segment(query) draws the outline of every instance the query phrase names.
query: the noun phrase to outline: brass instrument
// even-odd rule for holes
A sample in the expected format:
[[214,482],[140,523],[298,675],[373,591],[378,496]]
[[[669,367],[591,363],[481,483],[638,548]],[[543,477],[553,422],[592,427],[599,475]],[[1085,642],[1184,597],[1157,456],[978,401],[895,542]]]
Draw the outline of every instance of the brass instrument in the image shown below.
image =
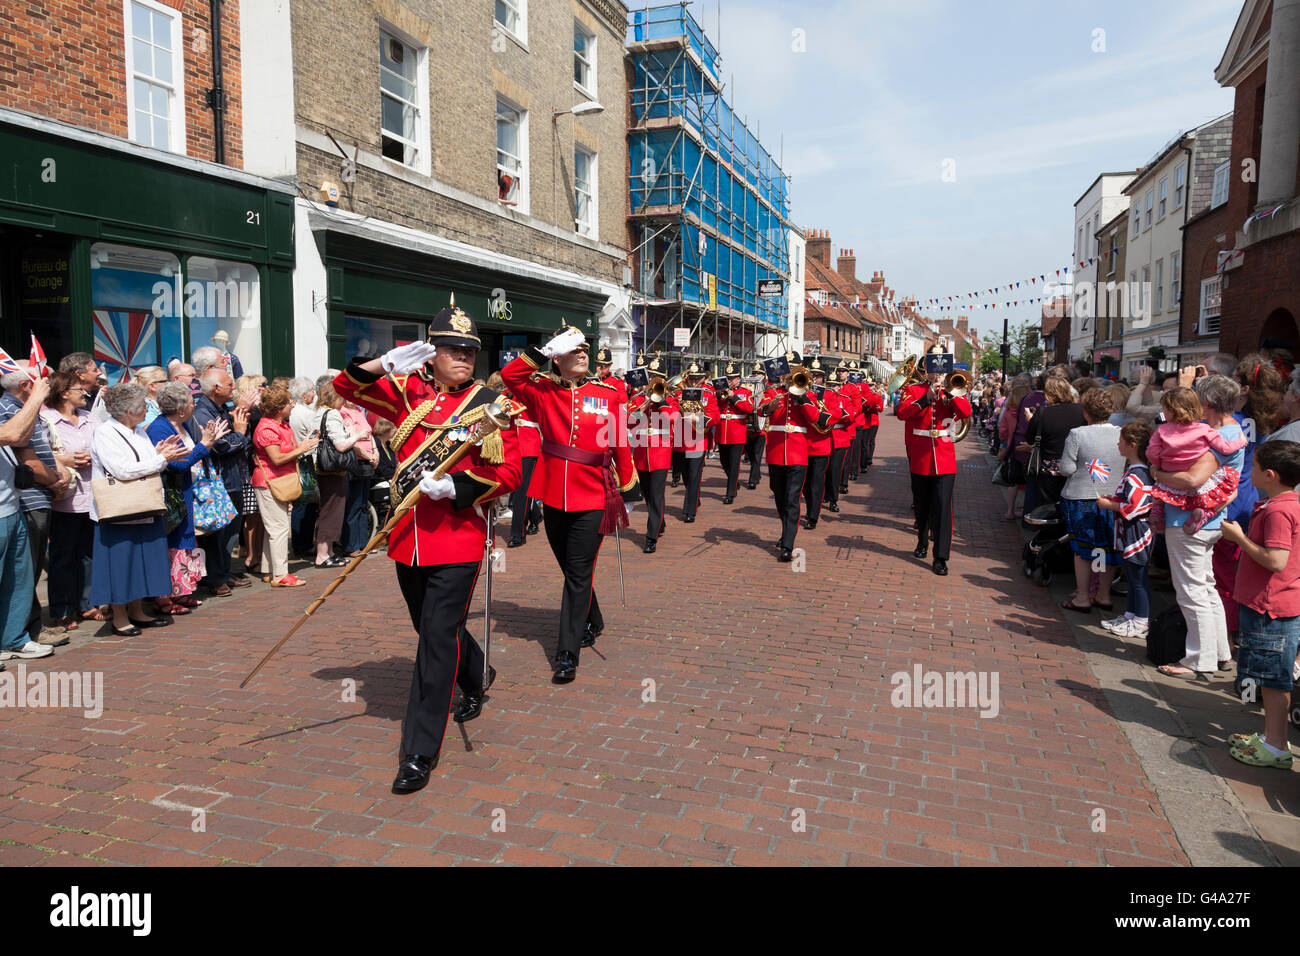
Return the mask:
[[667,396],[669,389],[668,383],[662,378],[656,378],[651,381],[647,388],[647,394],[650,400],[655,403],[662,403]]
[[968,393],[971,383],[970,374],[958,368],[948,375],[945,385],[945,390],[950,396],[965,397]]
[[886,388],[886,393],[895,393],[907,386],[924,383],[926,379],[921,362],[921,356],[917,354],[908,356],[889,381]]
[[809,372],[802,368],[797,368],[790,373],[788,377],[787,384],[790,394],[798,396],[806,394],[811,384],[811,376]]

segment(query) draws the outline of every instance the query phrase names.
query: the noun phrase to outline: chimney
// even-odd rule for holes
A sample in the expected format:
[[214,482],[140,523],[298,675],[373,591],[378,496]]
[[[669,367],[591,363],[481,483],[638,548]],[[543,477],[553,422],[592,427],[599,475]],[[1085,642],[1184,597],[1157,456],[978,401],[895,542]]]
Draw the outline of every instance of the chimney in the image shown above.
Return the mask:
[[968,326],[968,317],[962,316],[957,319],[957,329],[964,334],[968,334],[969,331]]
[[831,268],[830,253],[831,242],[828,230],[811,230],[807,239],[806,249],[808,258],[817,261],[827,268]]
[[853,249],[845,250],[841,249],[837,262],[836,270],[840,276],[851,281],[856,281],[856,258]]

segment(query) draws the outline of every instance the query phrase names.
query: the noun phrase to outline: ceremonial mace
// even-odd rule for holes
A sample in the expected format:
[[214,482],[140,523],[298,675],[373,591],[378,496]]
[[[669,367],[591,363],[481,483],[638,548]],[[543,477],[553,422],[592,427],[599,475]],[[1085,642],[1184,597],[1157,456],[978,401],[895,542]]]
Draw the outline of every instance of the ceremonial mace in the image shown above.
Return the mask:
[[[391,531],[402,517],[417,505],[423,493],[417,485],[404,498],[391,515],[383,528],[376,533],[362,551],[307,609],[290,629],[271,649],[238,686],[243,689],[306,621],[338,588],[348,576],[373,550],[385,543]],[[455,449],[432,472],[434,479],[442,479],[453,466],[488,435],[510,420],[504,405],[493,402],[486,410],[483,418],[474,425],[475,432]],[[490,579],[490,557],[489,553],[489,583]]]

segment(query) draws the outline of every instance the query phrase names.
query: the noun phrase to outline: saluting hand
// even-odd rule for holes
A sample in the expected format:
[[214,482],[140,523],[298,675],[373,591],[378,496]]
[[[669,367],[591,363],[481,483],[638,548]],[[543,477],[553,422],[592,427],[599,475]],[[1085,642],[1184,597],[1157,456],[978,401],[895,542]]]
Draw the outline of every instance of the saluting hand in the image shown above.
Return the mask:
[[390,350],[381,357],[380,361],[385,371],[391,374],[406,374],[417,370],[436,356],[437,349],[434,345],[423,342],[415,342],[407,345],[398,347]]

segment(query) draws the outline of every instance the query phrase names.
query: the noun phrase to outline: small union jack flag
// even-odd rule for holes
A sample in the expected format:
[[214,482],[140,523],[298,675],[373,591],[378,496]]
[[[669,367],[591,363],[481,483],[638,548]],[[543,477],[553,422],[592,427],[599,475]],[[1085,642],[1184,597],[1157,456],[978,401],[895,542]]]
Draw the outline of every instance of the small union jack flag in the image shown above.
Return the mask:
[[16,361],[4,350],[0,348],[0,374],[4,374],[21,370]]
[[1095,458],[1088,462],[1088,471],[1092,481],[1096,483],[1103,483],[1108,481],[1111,475],[1111,470],[1108,464],[1103,460],[1099,458]]

